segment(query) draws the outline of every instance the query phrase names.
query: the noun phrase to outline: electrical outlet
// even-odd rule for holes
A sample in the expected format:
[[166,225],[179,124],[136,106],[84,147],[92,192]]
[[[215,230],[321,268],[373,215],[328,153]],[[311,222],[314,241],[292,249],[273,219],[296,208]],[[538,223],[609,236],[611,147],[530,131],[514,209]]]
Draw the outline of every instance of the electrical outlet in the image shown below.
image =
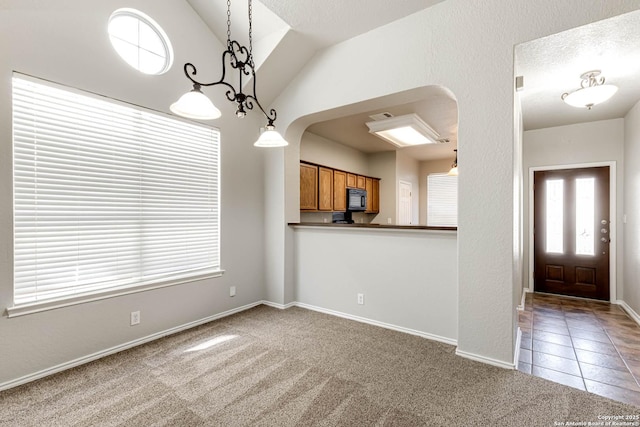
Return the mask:
[[130,322],[131,326],[137,325],[140,323],[141,319],[140,311],[132,311],[130,315]]
[[236,294],[236,288],[235,286],[231,286],[230,289],[230,294],[229,292],[230,297],[234,297]]
[[392,224],[392,222],[391,218],[387,218],[387,224]]
[[360,305],[364,305],[364,295],[365,294],[359,293],[357,295],[357,303]]

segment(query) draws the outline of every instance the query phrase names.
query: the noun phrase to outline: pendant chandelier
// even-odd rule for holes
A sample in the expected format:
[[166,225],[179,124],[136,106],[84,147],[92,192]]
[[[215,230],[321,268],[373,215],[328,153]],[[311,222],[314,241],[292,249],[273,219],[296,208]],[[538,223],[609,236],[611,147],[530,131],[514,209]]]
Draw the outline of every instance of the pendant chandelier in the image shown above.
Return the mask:
[[458,176],[458,168],[457,153],[457,149],[452,150],[456,153],[454,162],[452,163],[451,168],[447,174],[447,175],[452,176]]
[[[231,40],[231,0],[227,0],[227,42],[226,49],[222,55],[222,75],[220,80],[208,83],[197,81],[194,77],[197,73],[196,67],[191,63],[185,63],[184,72],[186,76],[193,84],[193,89],[185,94],[176,102],[170,106],[171,111],[178,115],[189,118],[203,120],[215,119],[221,117],[221,112],[201,90],[202,87],[209,86],[223,85],[227,88],[226,95],[228,100],[236,103],[236,116],[243,119],[249,110],[253,110],[255,104],[268,120],[264,130],[254,145],[258,147],[280,147],[288,145],[287,141],[275,130],[276,110],[272,108],[267,113],[257,98],[256,91],[256,79],[255,66],[252,51],[252,1],[248,0],[249,36],[249,47],[244,46],[235,40]],[[227,66],[238,71],[238,86],[237,90],[231,83],[225,81]],[[251,78],[250,93],[243,93],[243,81],[245,77]]]
[[582,79],[580,88],[572,92],[563,94],[561,98],[565,103],[578,108],[586,108],[590,111],[593,106],[606,101],[610,98],[617,92],[618,88],[614,85],[604,84],[605,77],[596,78],[601,74],[601,70],[594,70],[583,73],[580,77]]

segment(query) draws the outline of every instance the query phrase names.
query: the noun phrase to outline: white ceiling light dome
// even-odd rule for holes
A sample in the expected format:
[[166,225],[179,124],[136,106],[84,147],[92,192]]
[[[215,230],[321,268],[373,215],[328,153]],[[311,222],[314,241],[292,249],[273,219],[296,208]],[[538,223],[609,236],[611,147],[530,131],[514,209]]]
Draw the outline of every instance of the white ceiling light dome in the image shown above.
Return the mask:
[[581,84],[581,88],[569,93],[564,93],[560,98],[573,107],[590,109],[596,105],[602,103],[608,100],[617,92],[618,88],[614,85],[604,84],[605,77],[596,78],[601,74],[601,70],[592,70],[584,73],[580,76],[582,80]]

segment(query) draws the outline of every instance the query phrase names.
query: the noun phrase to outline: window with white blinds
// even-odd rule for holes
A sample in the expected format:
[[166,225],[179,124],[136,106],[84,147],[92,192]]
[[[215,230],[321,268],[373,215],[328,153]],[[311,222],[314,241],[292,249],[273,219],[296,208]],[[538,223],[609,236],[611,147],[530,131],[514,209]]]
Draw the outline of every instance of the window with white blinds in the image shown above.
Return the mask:
[[219,235],[219,130],[174,119],[167,116],[100,97],[14,74],[13,83],[14,217],[14,306],[145,287],[164,282],[177,282],[220,272]]
[[457,227],[457,215],[458,211],[457,196],[457,186],[458,188],[457,176],[451,176],[445,173],[441,174],[430,174],[427,178],[427,226],[452,226]]

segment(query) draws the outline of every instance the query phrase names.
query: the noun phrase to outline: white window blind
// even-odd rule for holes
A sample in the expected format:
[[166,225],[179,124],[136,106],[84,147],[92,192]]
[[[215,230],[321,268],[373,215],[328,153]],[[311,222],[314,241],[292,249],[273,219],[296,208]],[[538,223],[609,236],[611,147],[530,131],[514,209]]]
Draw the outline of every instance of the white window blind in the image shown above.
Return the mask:
[[18,305],[141,286],[220,271],[219,246],[219,132],[215,129],[188,123],[135,107],[14,74],[13,83],[14,201],[14,306]]
[[450,176],[445,173],[443,174],[430,174],[427,178],[427,226],[457,226],[457,215],[458,211],[457,196],[457,176]]

